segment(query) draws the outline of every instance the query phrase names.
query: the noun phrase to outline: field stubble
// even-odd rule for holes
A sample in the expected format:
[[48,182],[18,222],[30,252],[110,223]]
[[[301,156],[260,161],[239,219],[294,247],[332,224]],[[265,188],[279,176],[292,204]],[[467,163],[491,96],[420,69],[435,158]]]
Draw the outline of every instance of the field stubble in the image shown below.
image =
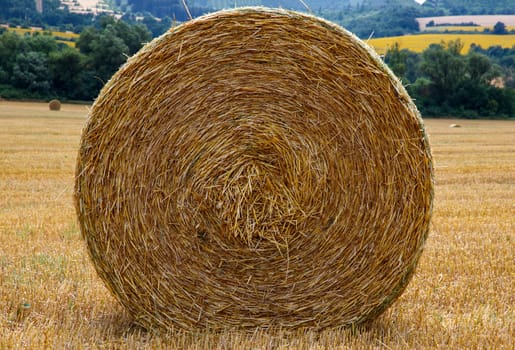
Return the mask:
[[[87,106],[63,105],[62,111],[49,111],[47,104],[3,102],[0,109],[0,348],[86,348],[255,349],[432,348],[511,348],[514,342],[515,264],[515,121],[425,120],[435,159],[436,189],[434,216],[427,245],[414,278],[401,298],[378,319],[362,329],[337,329],[320,332],[304,331],[289,336],[279,330],[249,334],[234,331],[221,334],[172,332],[168,335],[144,331],[132,325],[130,318],[109,293],[95,273],[78,230],[72,198],[75,161],[81,131],[87,112]],[[459,123],[462,128],[448,128],[452,123]]]

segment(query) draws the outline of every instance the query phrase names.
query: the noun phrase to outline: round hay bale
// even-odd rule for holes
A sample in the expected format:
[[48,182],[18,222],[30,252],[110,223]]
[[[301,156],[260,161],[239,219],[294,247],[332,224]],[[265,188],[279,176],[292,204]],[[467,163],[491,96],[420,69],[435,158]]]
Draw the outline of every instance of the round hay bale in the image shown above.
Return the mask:
[[379,315],[402,293],[414,271],[428,232],[433,194],[431,153],[420,116],[401,84],[373,51],[346,30],[316,17],[288,11],[259,8],[246,8],[218,12],[187,22],[149,43],[123,66],[105,86],[91,109],[82,137],[76,172],[75,200],[81,231],[98,274],[138,323],[146,327],[210,328],[246,327],[323,328],[362,323]]
[[52,111],[60,111],[61,107],[61,102],[59,100],[55,99],[49,102],[49,109]]

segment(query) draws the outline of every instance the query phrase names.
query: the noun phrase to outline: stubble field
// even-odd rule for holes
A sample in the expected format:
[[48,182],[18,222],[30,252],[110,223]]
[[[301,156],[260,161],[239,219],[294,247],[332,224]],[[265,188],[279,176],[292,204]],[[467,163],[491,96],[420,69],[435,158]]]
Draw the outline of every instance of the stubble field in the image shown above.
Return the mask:
[[[132,325],[130,318],[111,296],[95,273],[78,230],[72,199],[75,161],[81,131],[87,112],[87,106],[64,105],[60,112],[49,111],[46,104],[0,101],[0,349],[95,348],[236,349],[336,349],[359,348],[410,349],[438,348],[487,349],[511,349],[515,341],[515,121],[426,120],[435,162],[436,194],[430,236],[414,278],[401,298],[377,320],[362,329],[337,329],[320,332],[302,331],[289,335],[279,330],[272,332],[258,331],[250,335],[234,331],[221,334],[172,332],[168,334],[147,332]],[[450,128],[450,124],[461,124],[460,128]]]

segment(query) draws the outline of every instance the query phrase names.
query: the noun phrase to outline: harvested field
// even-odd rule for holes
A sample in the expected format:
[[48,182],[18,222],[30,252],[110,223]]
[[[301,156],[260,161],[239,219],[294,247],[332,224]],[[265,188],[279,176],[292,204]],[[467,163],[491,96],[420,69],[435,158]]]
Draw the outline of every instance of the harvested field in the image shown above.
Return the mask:
[[489,27],[493,27],[497,22],[501,22],[508,26],[515,26],[515,15],[469,15],[467,16],[448,16],[430,17],[426,17],[416,18],[420,26],[421,30],[427,29],[427,24],[432,21],[437,25],[440,24],[450,24],[473,23],[482,26]]
[[[460,32],[473,33],[471,34],[484,32],[488,29],[489,30],[493,29],[491,27],[483,26],[470,26],[448,25],[439,25],[441,26],[427,27],[422,31],[427,32],[449,33],[456,32]],[[515,26],[506,26],[506,31],[515,31]]]
[[[0,105],[0,252],[0,348],[149,348],[184,349],[310,349],[387,348],[397,349],[466,348],[510,349],[514,343],[515,295],[513,282],[515,239],[515,121],[482,121],[431,119],[425,121],[434,156],[436,175],[435,211],[427,244],[414,278],[401,298],[378,319],[363,329],[332,330],[319,333],[301,331],[289,336],[280,331],[246,334],[238,332],[185,334],[180,332],[165,334],[144,331],[134,326],[128,316],[109,293],[94,271],[79,233],[72,199],[75,164],[81,130],[84,124],[88,107],[63,104],[60,112],[49,111],[47,103],[17,103],[2,101]],[[453,124],[459,124],[461,128],[449,128]]]

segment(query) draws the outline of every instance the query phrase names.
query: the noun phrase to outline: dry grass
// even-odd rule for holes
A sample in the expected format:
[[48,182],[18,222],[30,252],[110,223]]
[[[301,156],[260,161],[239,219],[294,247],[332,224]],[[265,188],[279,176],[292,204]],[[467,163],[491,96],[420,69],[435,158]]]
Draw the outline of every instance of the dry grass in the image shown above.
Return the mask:
[[61,108],[61,102],[59,100],[55,99],[49,102],[49,109],[53,111],[59,111]]
[[326,328],[366,322],[380,314],[402,293],[414,270],[427,235],[433,195],[432,164],[419,114],[401,85],[376,54],[350,33],[312,16],[260,7],[216,12],[185,23],[148,44],[107,83],[93,105],[82,139],[77,165],[76,202],[80,226],[99,275],[131,314],[145,327],[215,328],[232,326],[239,327]]
[[[147,333],[133,326],[129,317],[114,300],[96,275],[78,231],[72,197],[75,162],[81,129],[86,115],[86,107],[65,105],[60,112],[49,111],[47,104],[21,104],[2,101],[0,105],[0,251],[0,348],[156,348],[179,349],[306,349],[382,348],[405,349],[417,348],[510,349],[514,343],[515,297],[514,285],[515,195],[515,121],[476,121],[426,120],[436,164],[436,199],[432,229],[415,277],[403,295],[387,312],[365,329],[299,333],[295,336],[257,332],[252,335],[234,332],[218,334]],[[31,303],[30,313],[15,320],[16,310],[21,303]],[[448,128],[453,123],[461,124],[462,128]]]

